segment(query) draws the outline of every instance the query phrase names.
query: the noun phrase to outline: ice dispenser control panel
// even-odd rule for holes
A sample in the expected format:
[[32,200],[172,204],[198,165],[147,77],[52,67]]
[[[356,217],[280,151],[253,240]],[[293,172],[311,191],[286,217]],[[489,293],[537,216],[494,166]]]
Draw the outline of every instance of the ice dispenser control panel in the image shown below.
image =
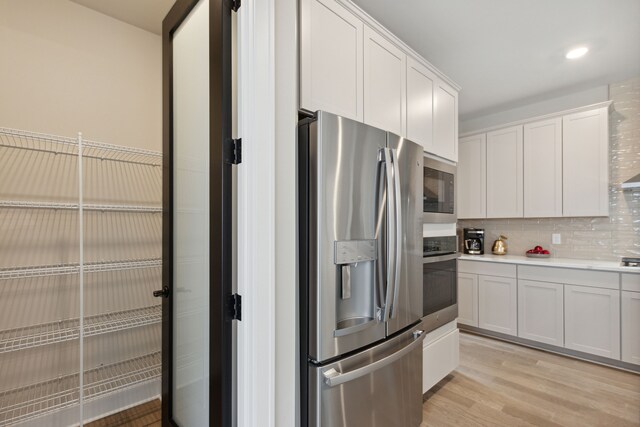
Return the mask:
[[348,241],[335,241],[335,264],[341,265],[348,264],[354,264],[367,261],[373,261],[377,259],[376,240],[350,240]]

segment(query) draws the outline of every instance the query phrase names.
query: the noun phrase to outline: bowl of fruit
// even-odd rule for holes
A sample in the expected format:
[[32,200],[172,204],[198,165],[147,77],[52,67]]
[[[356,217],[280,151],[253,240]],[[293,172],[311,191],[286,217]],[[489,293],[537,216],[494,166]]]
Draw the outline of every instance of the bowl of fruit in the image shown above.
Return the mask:
[[551,253],[547,250],[538,245],[531,249],[526,252],[526,256],[528,257],[539,258],[549,258]]

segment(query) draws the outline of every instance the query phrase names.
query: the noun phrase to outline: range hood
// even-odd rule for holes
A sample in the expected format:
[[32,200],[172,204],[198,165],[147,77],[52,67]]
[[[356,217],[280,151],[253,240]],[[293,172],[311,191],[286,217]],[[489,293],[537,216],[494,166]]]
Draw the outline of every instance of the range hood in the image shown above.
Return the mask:
[[621,188],[624,190],[625,189],[640,189],[640,174],[638,174],[621,184]]

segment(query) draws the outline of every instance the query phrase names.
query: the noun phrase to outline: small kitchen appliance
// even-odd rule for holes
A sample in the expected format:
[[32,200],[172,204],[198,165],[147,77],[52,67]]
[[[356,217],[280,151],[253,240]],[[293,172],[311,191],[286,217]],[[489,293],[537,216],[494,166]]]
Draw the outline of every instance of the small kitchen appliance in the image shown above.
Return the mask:
[[496,255],[505,255],[507,252],[507,248],[505,240],[507,240],[507,237],[503,235],[500,235],[498,239],[494,241],[494,243],[492,249],[492,253]]
[[472,255],[484,255],[484,229],[474,228],[463,228],[463,239],[464,253]]

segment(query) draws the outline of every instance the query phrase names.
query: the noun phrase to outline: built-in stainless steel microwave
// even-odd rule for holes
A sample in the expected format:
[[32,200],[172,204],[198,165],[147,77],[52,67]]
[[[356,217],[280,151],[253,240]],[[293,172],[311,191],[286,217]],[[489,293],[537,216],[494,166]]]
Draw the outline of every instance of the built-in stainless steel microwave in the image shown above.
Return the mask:
[[424,161],[423,217],[424,223],[455,223],[457,220],[455,197],[456,199],[456,166],[429,156],[425,154]]

